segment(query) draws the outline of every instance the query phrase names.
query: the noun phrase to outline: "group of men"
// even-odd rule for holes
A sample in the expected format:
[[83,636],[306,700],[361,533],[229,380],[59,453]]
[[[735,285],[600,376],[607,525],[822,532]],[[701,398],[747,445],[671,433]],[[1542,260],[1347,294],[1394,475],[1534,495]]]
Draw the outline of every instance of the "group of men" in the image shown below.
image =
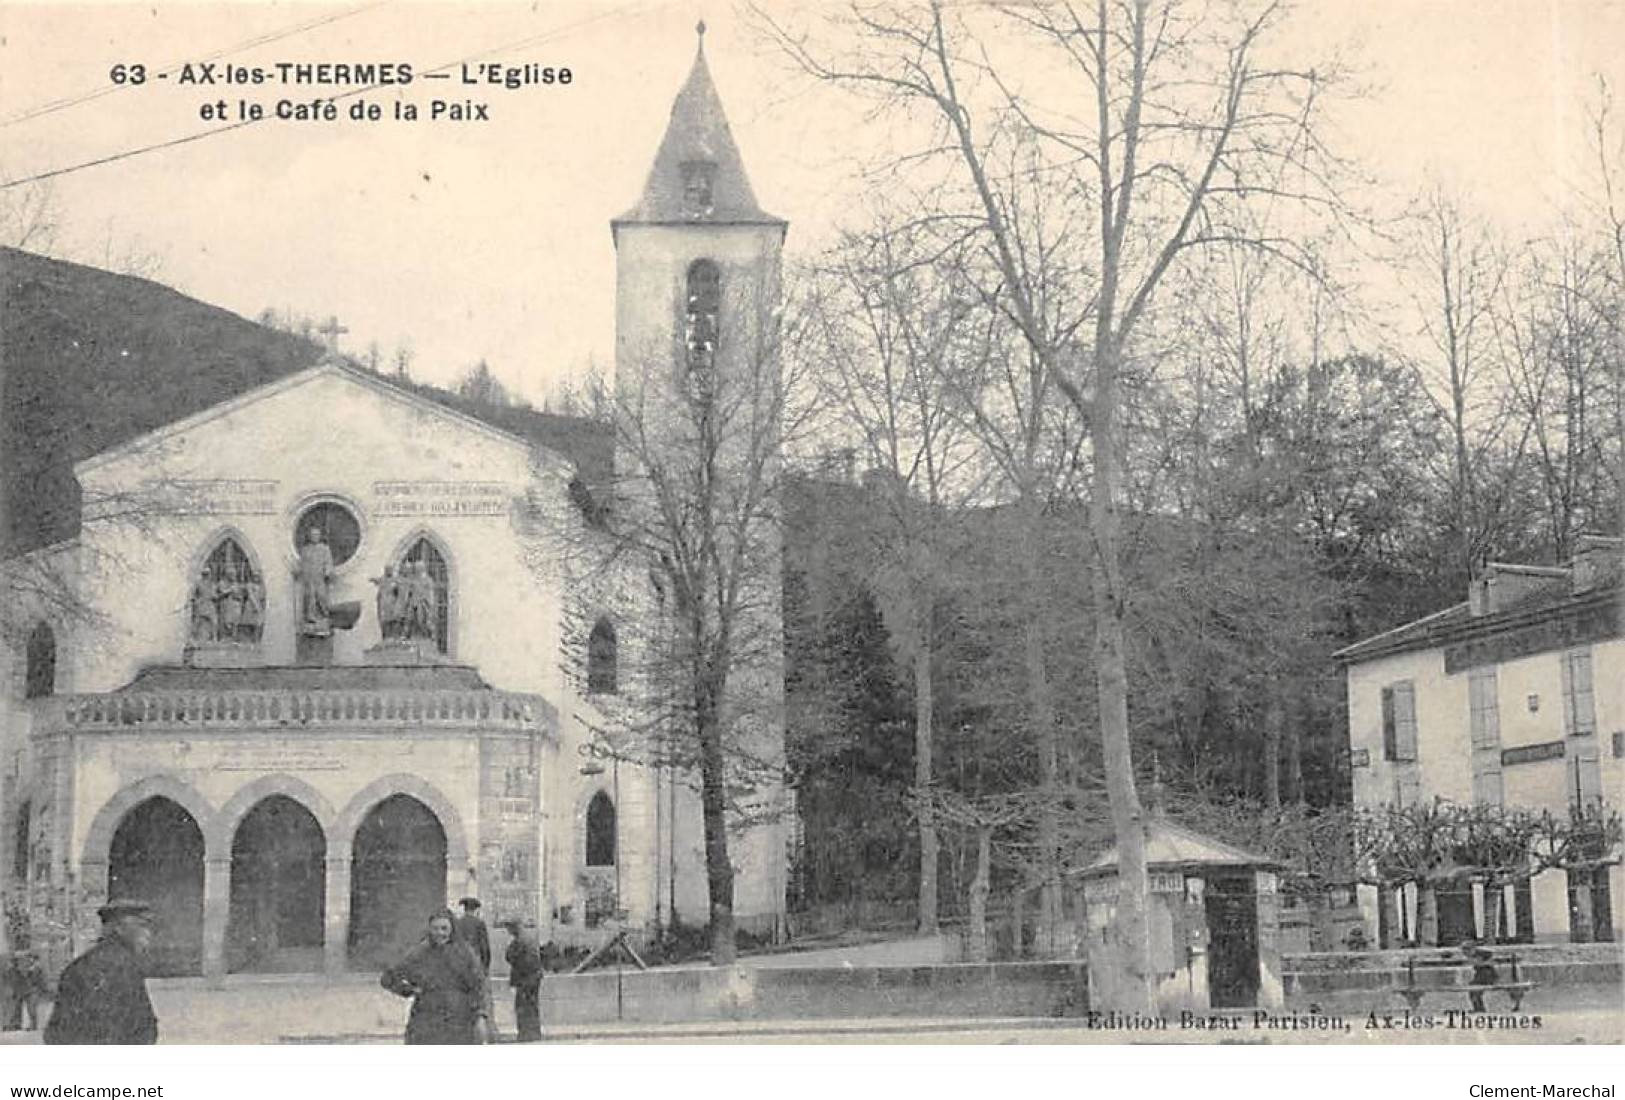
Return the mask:
[[265,597],[263,584],[252,573],[218,576],[208,567],[200,572],[191,594],[191,639],[193,643],[238,642],[252,642],[258,640],[264,617]]
[[[112,901],[97,910],[103,926],[100,940],[66,967],[58,983],[53,1010],[43,1036],[46,1044],[152,1044],[158,1040],[158,1021],[147,991],[142,960],[153,942],[152,908],[140,901]],[[500,924],[512,937],[504,955],[510,967],[509,983],[514,993],[519,1042],[541,1040],[539,993],[544,970],[544,946],[539,942],[535,921],[514,919]],[[456,950],[478,962],[481,999],[488,1005],[486,987],[491,959],[490,938],[476,898],[462,898],[463,915],[455,921]],[[390,988],[390,972],[385,973],[385,988]]]
[[383,575],[372,580],[378,587],[376,608],[382,636],[385,640],[433,639],[435,632],[438,596],[434,579],[429,573],[425,561],[403,561],[398,575],[393,566],[385,565]]

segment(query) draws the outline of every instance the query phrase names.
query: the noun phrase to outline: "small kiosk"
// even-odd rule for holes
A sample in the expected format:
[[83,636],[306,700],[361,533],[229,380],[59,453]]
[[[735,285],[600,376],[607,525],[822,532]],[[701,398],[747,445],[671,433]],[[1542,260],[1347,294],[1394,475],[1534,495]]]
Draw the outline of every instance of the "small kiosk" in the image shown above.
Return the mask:
[[[1279,936],[1278,861],[1208,838],[1167,820],[1154,803],[1145,820],[1145,849],[1149,883],[1148,916],[1151,967],[1158,977],[1157,1000],[1161,1012],[1204,1011],[1210,1008],[1277,1008],[1283,1004]],[[1116,950],[1114,921],[1118,889],[1118,853],[1115,845],[1081,871],[1085,904],[1085,941],[1092,990],[1104,991],[1116,968],[1106,964]]]

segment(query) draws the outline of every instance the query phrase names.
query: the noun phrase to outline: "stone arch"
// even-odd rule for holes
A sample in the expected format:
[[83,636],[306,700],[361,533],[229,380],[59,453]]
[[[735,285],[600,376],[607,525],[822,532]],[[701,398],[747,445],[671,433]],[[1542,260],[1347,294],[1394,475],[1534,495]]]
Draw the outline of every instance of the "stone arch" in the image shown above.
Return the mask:
[[464,827],[456,808],[436,786],[419,777],[402,772],[375,779],[351,798],[335,821],[330,837],[337,837],[344,857],[350,857],[354,834],[367,814],[376,806],[392,795],[401,794],[413,797],[429,808],[439,820],[446,837],[448,874],[468,866],[469,852]]
[[229,857],[230,834],[221,832],[219,813],[209,801],[188,784],[168,775],[155,775],[146,777],[119,790],[98,810],[88,829],[81,849],[80,872],[83,883],[93,881],[90,872],[97,869],[105,876],[113,837],[125,814],[152,797],[164,797],[188,812],[201,830],[205,844],[204,857],[206,861]]
[[237,525],[223,524],[213,530],[199,544],[191,559],[186,576],[188,580],[195,578],[223,542],[229,540],[236,544],[257,576],[263,578],[265,573],[260,556],[248,536]]
[[584,867],[613,867],[619,862],[619,808],[608,791],[599,788],[588,801],[584,817]]
[[457,579],[461,570],[447,540],[429,527],[419,525],[397,542],[387,560],[395,568],[398,575],[407,555],[413,551],[419,542],[426,542],[439,558],[445,570],[444,610],[445,618],[445,655],[449,657],[457,652],[457,627],[459,604]]
[[328,858],[343,857],[344,849],[336,842],[334,826],[337,815],[328,799],[305,781],[290,775],[278,773],[260,777],[241,788],[230,797],[219,812],[219,823],[228,856],[232,841],[241,822],[260,801],[273,795],[283,795],[298,803],[311,813],[325,834]]

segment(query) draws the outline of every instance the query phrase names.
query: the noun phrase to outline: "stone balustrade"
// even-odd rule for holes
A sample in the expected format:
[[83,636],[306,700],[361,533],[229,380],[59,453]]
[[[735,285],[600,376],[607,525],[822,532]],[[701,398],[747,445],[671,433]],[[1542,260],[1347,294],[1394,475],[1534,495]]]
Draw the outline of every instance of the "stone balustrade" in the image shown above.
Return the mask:
[[240,729],[278,727],[363,729],[385,727],[462,727],[503,728],[519,731],[556,732],[556,711],[542,696],[490,690],[451,690],[345,689],[341,690],[233,690],[132,692],[60,696],[50,701],[47,725],[74,731],[126,731],[139,728]]

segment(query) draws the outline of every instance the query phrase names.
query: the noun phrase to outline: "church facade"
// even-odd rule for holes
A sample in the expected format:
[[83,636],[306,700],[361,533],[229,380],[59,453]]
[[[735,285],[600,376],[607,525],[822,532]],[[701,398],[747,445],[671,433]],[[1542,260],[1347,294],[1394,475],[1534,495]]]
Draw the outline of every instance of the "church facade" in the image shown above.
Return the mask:
[[[373,967],[415,942],[430,911],[467,895],[481,899],[487,920],[533,917],[556,942],[597,944],[622,927],[641,933],[707,922],[707,885],[697,780],[683,764],[640,750],[626,728],[652,725],[629,681],[662,634],[660,603],[644,567],[583,583],[580,562],[606,557],[613,536],[596,513],[578,449],[347,364],[327,357],[76,459],[71,468],[79,513],[74,534],[13,556],[7,568],[50,577],[60,591],[28,595],[7,643],[0,739],[0,871],[8,938],[63,957],[94,939],[96,907],[112,895],[141,897],[158,908],[157,969],[175,975]],[[639,205],[616,221],[618,359],[675,346],[674,367],[727,371],[742,337],[723,288],[774,288],[785,223],[758,210],[701,53],[681,93]],[[730,836],[739,925],[769,935],[783,927],[787,822],[766,814]]]

